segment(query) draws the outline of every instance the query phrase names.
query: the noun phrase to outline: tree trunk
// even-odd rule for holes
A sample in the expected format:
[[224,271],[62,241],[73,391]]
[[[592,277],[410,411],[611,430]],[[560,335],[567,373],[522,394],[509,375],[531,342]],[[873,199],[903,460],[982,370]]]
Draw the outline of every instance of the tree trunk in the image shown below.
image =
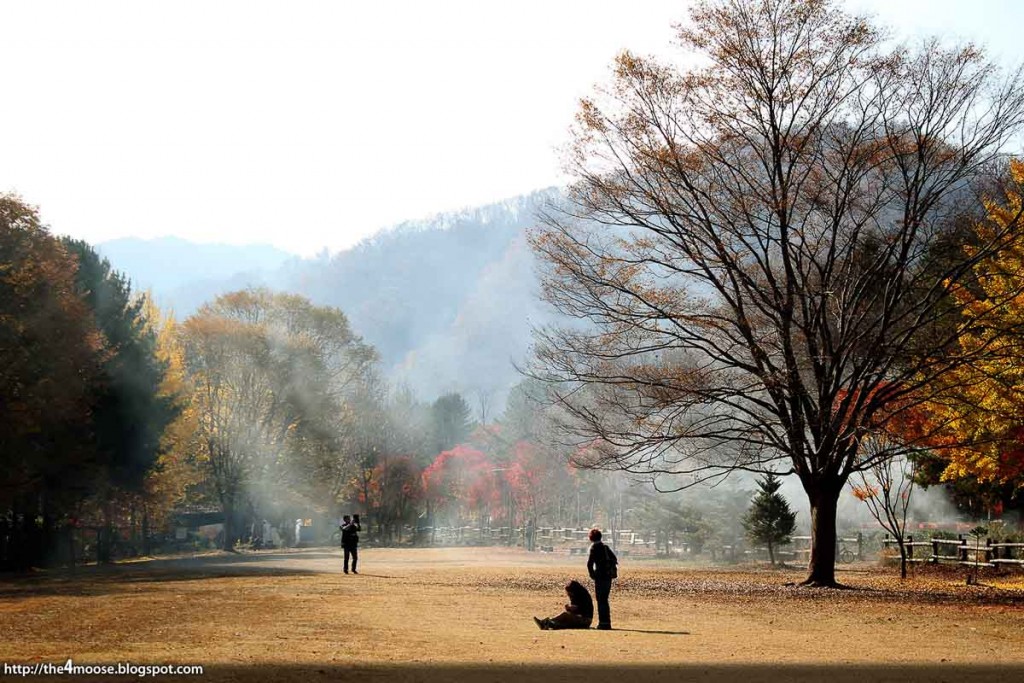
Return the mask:
[[436,541],[436,528],[432,502],[428,497],[427,504],[427,522],[431,531],[430,536],[430,544],[433,545]]
[[138,524],[137,511],[135,502],[133,499],[129,506],[130,532],[130,542],[132,555],[137,555],[138,553],[137,549],[140,545],[139,541]]
[[237,533],[236,512],[233,505],[223,505],[223,512],[224,516],[223,529],[222,550],[233,552],[235,547]]
[[12,506],[9,527],[9,534],[7,546],[8,552],[6,569],[23,570],[29,567],[27,541],[25,530],[22,497],[17,495]]
[[767,548],[770,560],[770,564],[773,568],[776,564],[776,561],[775,561],[773,544],[770,540],[767,545]]
[[0,508],[0,571],[6,570],[12,568],[12,559],[10,555],[11,548],[9,540],[11,533],[11,527],[8,521],[8,515],[11,511]]
[[76,531],[74,526],[70,525],[65,527],[67,531],[68,549],[68,564],[71,569],[74,569],[76,565],[75,540]]
[[897,541],[900,553],[900,571],[901,579],[907,579],[907,561],[906,550],[903,537],[897,537]]
[[40,530],[40,563],[44,565],[59,564],[60,555],[57,541],[56,526],[50,507],[49,497],[44,493],[39,496],[39,506],[41,514],[42,524]]
[[824,587],[838,587],[835,576],[837,534],[836,529],[837,506],[839,495],[842,489],[842,483],[818,483],[815,491],[808,491],[811,505],[811,550],[809,566],[809,575],[802,585]]
[[111,508],[112,504],[107,496],[102,503],[102,522],[101,527],[98,533],[97,550],[97,564],[108,564],[112,562],[113,529],[112,512]]
[[150,529],[148,510],[148,505],[144,504],[142,522],[142,551],[143,555],[148,556],[151,554]]

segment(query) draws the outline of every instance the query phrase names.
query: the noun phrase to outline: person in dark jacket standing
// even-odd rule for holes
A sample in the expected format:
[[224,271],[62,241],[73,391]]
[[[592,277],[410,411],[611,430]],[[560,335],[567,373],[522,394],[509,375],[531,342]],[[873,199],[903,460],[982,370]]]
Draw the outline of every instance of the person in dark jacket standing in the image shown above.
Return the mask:
[[613,576],[614,562],[611,557],[611,551],[601,541],[602,535],[601,530],[594,528],[589,533],[589,539],[592,543],[587,565],[589,574],[594,583],[598,614],[598,624],[596,628],[602,630],[611,630],[609,598]]
[[343,518],[341,528],[341,541],[344,557],[344,573],[349,574],[349,561],[351,557],[351,569],[353,574],[357,574],[358,548],[359,537],[357,533],[361,530],[358,513],[352,518],[346,514]]

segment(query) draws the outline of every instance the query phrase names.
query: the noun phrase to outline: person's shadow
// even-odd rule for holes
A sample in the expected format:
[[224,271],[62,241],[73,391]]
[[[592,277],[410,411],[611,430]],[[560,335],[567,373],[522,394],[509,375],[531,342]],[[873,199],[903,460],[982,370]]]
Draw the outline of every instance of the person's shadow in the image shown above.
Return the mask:
[[612,631],[627,632],[661,635],[691,635],[691,633],[687,631],[677,631],[655,630],[633,629],[613,628]]
[[386,575],[378,575],[361,572],[357,572],[355,575],[358,577],[376,578],[387,579],[393,579],[398,577]]

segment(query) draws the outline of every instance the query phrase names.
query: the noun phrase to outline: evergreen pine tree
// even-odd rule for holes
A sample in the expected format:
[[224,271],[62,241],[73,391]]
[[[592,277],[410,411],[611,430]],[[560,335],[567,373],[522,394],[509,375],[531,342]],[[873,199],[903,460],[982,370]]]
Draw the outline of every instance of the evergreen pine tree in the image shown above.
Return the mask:
[[782,481],[771,471],[757,482],[760,490],[753,498],[751,506],[743,520],[743,525],[750,540],[767,546],[772,567],[775,565],[774,551],[776,546],[788,542],[795,528],[796,513],[791,510],[787,501],[778,491]]
[[96,485],[104,521],[98,541],[97,556],[102,563],[110,559],[112,536],[112,505],[116,492],[137,493],[142,491],[147,474],[156,466],[164,431],[180,412],[174,398],[160,393],[167,366],[156,354],[157,336],[145,319],[146,299],[133,295],[128,279],[117,271],[86,242],[64,238],[63,245],[78,261],[76,283],[79,294],[94,314],[96,324],[104,339],[107,355],[99,377],[92,387],[92,435],[101,467]]
[[438,398],[431,406],[431,424],[434,450],[438,453],[449,450],[461,443],[468,437],[472,430],[471,411],[465,399],[459,393],[451,392]]

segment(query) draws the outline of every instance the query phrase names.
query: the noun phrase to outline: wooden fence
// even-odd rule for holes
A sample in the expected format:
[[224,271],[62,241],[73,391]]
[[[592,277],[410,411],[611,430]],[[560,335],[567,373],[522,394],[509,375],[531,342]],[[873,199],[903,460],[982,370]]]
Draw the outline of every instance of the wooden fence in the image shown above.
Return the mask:
[[[525,527],[482,527],[472,526],[454,527],[438,526],[437,528],[421,527],[413,531],[420,539],[437,544],[464,545],[528,545]],[[590,529],[547,527],[539,527],[534,530],[533,549],[545,552],[567,552],[571,555],[588,553],[590,546],[588,536]],[[655,554],[655,532],[642,532],[631,530],[613,530],[605,533],[603,541],[614,547],[619,554]],[[663,544],[672,545],[673,541],[663,539]]]
[[[970,541],[961,533],[957,539],[931,538],[927,540],[915,541],[912,535],[907,536],[903,544],[908,562],[937,564],[942,563],[956,563],[961,565],[990,567],[1024,565],[1024,543],[997,542],[987,538],[984,544]],[[883,541],[883,547],[896,546],[897,541],[887,535]],[[925,553],[915,549],[927,549]]]
[[[414,531],[423,541],[444,545],[528,545],[524,527],[477,527],[473,526],[451,527],[439,526],[435,528],[422,527]],[[690,544],[669,532],[623,530],[606,531],[603,541],[613,547],[620,556],[688,555],[693,549]],[[537,527],[533,542],[534,549],[543,552],[558,552],[584,556],[589,550],[588,529],[549,527]],[[767,558],[767,549],[738,545],[721,545],[709,542],[703,545],[703,552],[711,556],[712,561],[736,562],[756,556]],[[849,563],[865,559],[865,538],[859,531],[856,536],[836,538],[836,558],[839,563]],[[780,546],[776,551],[776,559],[809,562],[811,536],[793,536],[791,544]]]
[[[858,532],[855,537],[836,537],[836,561],[844,564],[863,560],[865,555],[865,541],[862,533]],[[809,561],[811,550],[811,536],[791,536],[791,543],[780,547],[775,552],[776,558],[786,560],[805,562]],[[767,558],[767,550],[763,548],[754,548],[751,552],[761,554]]]

